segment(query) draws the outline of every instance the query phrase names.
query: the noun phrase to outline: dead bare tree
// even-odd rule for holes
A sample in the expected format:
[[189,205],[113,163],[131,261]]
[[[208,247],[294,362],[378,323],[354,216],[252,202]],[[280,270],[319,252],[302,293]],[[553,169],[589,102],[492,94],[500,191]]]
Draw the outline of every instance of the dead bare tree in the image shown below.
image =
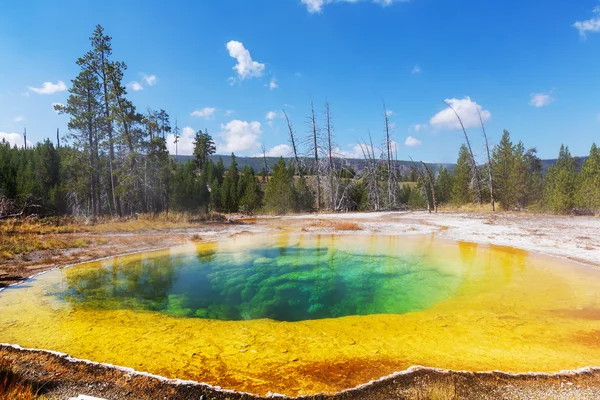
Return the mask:
[[311,127],[312,144],[312,148],[314,156],[314,165],[316,177],[316,198],[317,212],[320,212],[321,196],[319,164],[319,148],[317,138],[317,130],[318,132],[314,108],[314,104],[311,98],[311,114],[309,120]]
[[423,186],[421,187],[422,193],[422,195],[425,199],[427,206],[427,211],[431,213],[431,209],[436,207],[435,206],[431,207],[429,194],[428,187],[428,183],[429,179],[418,166],[409,154],[409,159],[410,159],[413,165],[413,167],[417,174],[417,179],[421,179],[423,183]]
[[459,115],[453,107],[448,102],[444,100],[444,104],[452,110],[456,116],[461,126],[464,133],[467,145],[470,155],[471,165],[473,173],[472,180],[473,185],[475,189],[475,202],[483,203],[479,174],[479,172],[466,130],[462,121]]
[[265,180],[268,184],[268,165],[266,157],[266,150],[264,144],[261,144],[261,149],[262,149],[264,165],[265,175]]
[[432,196],[432,202],[433,208],[435,213],[437,213],[437,203],[435,189],[435,183],[434,178],[431,172],[426,163],[424,163],[421,159],[421,162],[425,169],[427,173],[431,192]]
[[477,110],[481,125],[483,134],[484,135],[487,155],[488,161],[488,174],[489,184],[490,198],[492,211],[495,211],[495,203],[493,191],[492,166],[488,140],[483,120],[478,106]]
[[395,167],[393,170],[392,163],[392,145],[390,133],[390,126],[388,113],[384,102],[383,106],[385,126],[385,144],[386,150],[387,172],[387,197],[388,202],[387,207],[389,210],[395,206],[395,185]]
[[292,125],[285,110],[282,110],[287,122],[290,137],[290,141],[292,145],[292,149],[294,154],[294,158],[296,163],[296,167],[301,178],[303,177],[303,175],[297,150],[296,142],[293,130]]
[[338,193],[338,189],[339,185],[336,185],[336,171],[334,166],[333,157],[333,151],[334,147],[333,142],[333,128],[329,102],[327,100],[325,103],[325,121],[327,133],[327,146],[328,164],[328,168],[330,199],[330,207],[334,210],[336,210],[337,199]]
[[381,207],[381,200],[379,183],[377,179],[377,158],[376,158],[371,135],[369,131],[369,143],[366,142],[360,143],[361,150],[364,158],[367,163],[364,174],[364,179],[366,179],[367,187],[367,196],[372,209],[376,211],[379,211]]

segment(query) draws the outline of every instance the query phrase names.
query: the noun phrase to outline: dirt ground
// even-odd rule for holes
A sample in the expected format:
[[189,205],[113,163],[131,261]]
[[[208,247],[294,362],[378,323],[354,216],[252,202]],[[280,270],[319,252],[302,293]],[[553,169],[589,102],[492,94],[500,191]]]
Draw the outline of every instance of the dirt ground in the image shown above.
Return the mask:
[[[184,228],[107,233],[62,233],[60,239],[85,236],[93,244],[83,248],[58,250],[40,250],[18,256],[8,261],[0,261],[0,288],[46,270],[115,255],[173,246],[192,241],[209,241],[241,234],[286,232],[358,235],[374,234],[407,235],[432,235],[445,239],[509,246],[572,260],[600,267],[600,218],[588,217],[562,217],[514,213],[481,214],[467,213],[382,212],[378,213],[299,215],[283,217],[245,218],[241,216],[232,216],[232,223],[202,223]],[[316,396],[310,398],[371,399],[522,398],[600,399],[600,370],[590,369],[576,374],[570,373],[555,375],[512,375],[497,373],[491,374],[442,371],[419,368],[374,382],[359,388],[332,396]],[[99,365],[76,361],[63,355],[17,349],[7,346],[0,346],[0,357],[11,360],[19,371],[48,397],[62,399],[82,393],[110,399],[250,399],[256,397],[228,392],[193,383],[184,384]]]

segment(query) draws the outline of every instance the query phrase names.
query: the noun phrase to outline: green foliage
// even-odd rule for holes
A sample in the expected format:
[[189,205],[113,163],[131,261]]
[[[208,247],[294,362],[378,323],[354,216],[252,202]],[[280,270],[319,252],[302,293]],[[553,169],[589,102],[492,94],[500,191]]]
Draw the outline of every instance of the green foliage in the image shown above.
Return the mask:
[[600,208],[600,151],[595,143],[591,146],[589,157],[583,164],[581,172],[578,177],[577,182],[576,202],[578,208],[589,211],[593,211],[597,212]]
[[495,190],[494,196],[496,201],[500,203],[503,210],[510,210],[514,208],[516,199],[515,192],[516,188],[513,182],[517,177],[513,171],[515,163],[515,148],[510,139],[510,135],[508,131],[504,130],[501,141],[494,149],[492,156],[492,160],[493,182]]
[[454,180],[453,175],[451,175],[445,167],[441,167],[439,171],[437,179],[435,185],[436,195],[436,199],[439,204],[445,204],[450,202],[452,198],[452,193]]
[[555,213],[563,214],[572,211],[575,205],[575,192],[576,178],[575,161],[569,151],[568,147],[561,145],[558,159],[556,164],[551,167],[548,172],[545,183],[544,198],[544,203],[546,207]]
[[265,191],[264,202],[264,208],[266,212],[277,214],[285,214],[297,211],[296,196],[293,179],[293,175],[290,176],[286,167],[285,162],[282,157],[281,157],[276,165],[274,166],[271,178],[270,178]]
[[207,131],[203,132],[200,130],[195,134],[193,155],[197,167],[202,170],[210,160],[210,156],[216,152],[216,147],[214,142],[212,138]]
[[461,205],[471,202],[473,197],[472,194],[471,183],[472,171],[469,151],[466,145],[462,145],[459,151],[459,155],[454,173],[454,180],[452,190],[452,200],[454,204]]

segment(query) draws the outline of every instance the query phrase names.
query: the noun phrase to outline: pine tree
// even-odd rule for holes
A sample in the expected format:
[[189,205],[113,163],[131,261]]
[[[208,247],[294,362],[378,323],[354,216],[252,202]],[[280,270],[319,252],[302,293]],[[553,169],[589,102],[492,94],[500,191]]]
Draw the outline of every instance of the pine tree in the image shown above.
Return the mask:
[[264,202],[264,207],[267,212],[278,214],[285,214],[296,211],[296,200],[293,182],[293,177],[289,174],[282,156],[280,159],[274,167],[265,191]]
[[441,204],[449,203],[452,199],[453,177],[448,171],[446,167],[442,166],[439,171],[436,183],[436,193],[437,201]]
[[588,159],[584,163],[581,171],[578,177],[577,186],[577,206],[585,210],[594,211],[600,210],[600,150],[593,142]]
[[454,179],[452,193],[452,200],[455,204],[460,205],[471,202],[473,197],[471,193],[472,191],[471,187],[472,177],[470,154],[466,145],[462,145],[459,151],[459,155],[456,168],[454,174]]
[[494,148],[492,156],[492,165],[494,188],[494,194],[495,200],[499,202],[503,210],[510,210],[514,208],[515,202],[515,191],[513,169],[515,165],[515,149],[510,139],[510,135],[508,131],[504,130],[500,143]]
[[556,213],[566,213],[572,210],[575,204],[575,186],[576,180],[575,161],[569,151],[568,147],[561,145],[558,159],[555,165],[549,168],[545,183],[545,189],[544,202],[547,208]]
[[212,138],[208,133],[208,131],[204,132],[200,130],[195,134],[193,155],[197,166],[200,170],[204,169],[210,158],[216,151],[216,147]]

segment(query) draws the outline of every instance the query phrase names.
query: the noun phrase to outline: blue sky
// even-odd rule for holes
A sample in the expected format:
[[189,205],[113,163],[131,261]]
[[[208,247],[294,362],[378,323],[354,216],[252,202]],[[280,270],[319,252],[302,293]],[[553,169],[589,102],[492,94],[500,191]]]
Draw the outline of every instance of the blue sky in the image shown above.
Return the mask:
[[320,120],[326,98],[330,101],[340,155],[361,155],[355,146],[371,133],[377,147],[383,138],[382,99],[390,110],[394,139],[398,144],[398,157],[453,163],[464,137],[441,100],[450,99],[466,122],[476,151],[483,162],[484,148],[475,107],[480,106],[492,144],[498,141],[504,128],[528,147],[537,147],[542,158],[555,158],[561,143],[568,144],[574,155],[587,155],[592,141],[600,142],[600,3],[596,0],[506,1],[372,0],[209,0],[193,2],[106,1],[100,2],[46,1],[5,2],[0,15],[0,136],[18,142],[25,126],[31,142],[54,136],[57,128],[66,133],[68,117],[55,114],[52,103],[65,103],[71,81],[79,71],[74,61],[89,49],[89,37],[98,22],[113,39],[113,59],[126,61],[129,96],[140,110],[164,108],[184,131],[181,151],[190,153],[192,131],[206,128],[216,139],[219,153],[258,154],[262,142],[273,156],[288,153],[286,123],[280,111],[285,108],[299,137],[308,136],[307,118],[312,97]]

